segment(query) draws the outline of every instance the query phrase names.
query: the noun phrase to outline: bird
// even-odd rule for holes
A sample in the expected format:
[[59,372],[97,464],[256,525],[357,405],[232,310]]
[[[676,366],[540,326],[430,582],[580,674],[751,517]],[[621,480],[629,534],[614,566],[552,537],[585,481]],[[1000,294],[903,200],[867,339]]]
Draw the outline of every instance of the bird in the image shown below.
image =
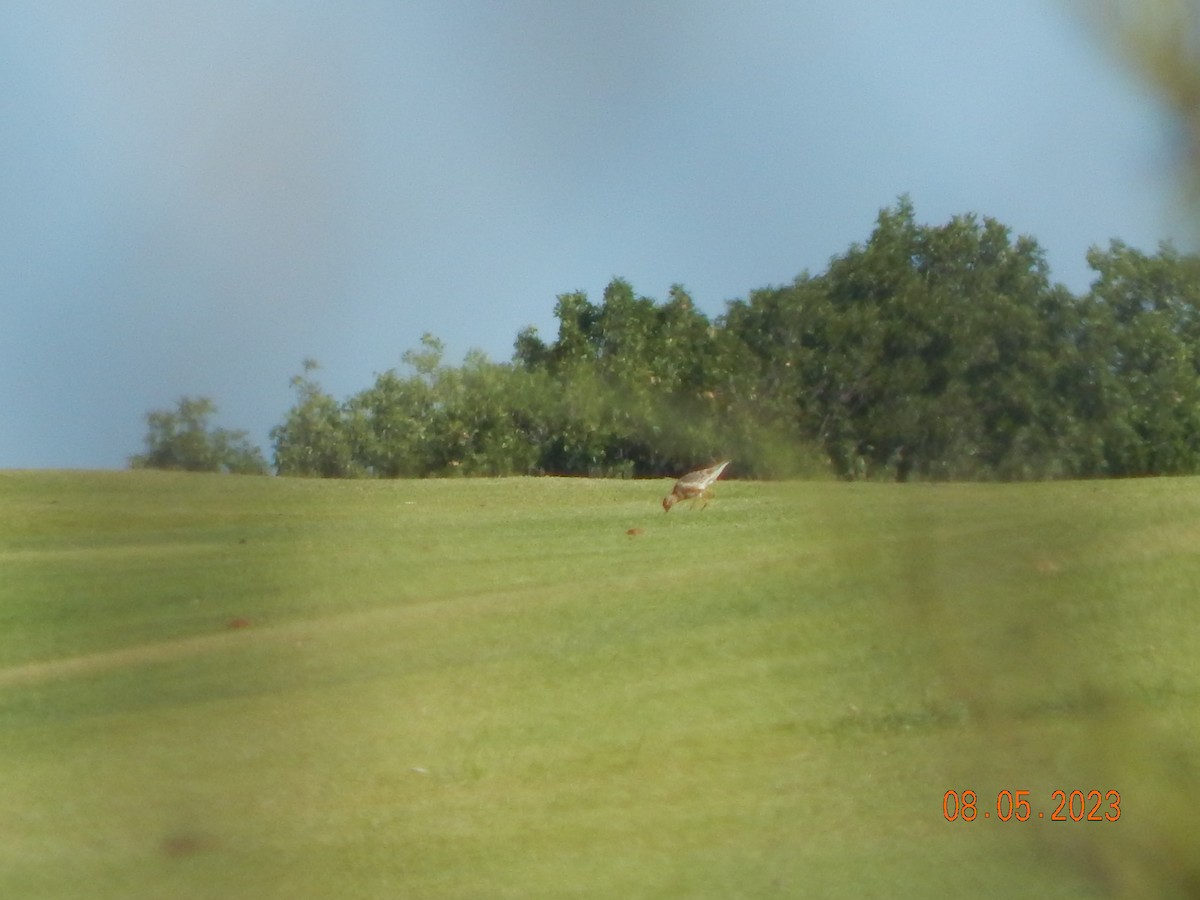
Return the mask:
[[662,504],[665,512],[669,511],[674,504],[682,500],[693,500],[700,499],[704,501],[703,507],[713,495],[711,488],[732,460],[725,460],[707,468],[694,471],[684,475],[677,480],[669,494],[663,499]]

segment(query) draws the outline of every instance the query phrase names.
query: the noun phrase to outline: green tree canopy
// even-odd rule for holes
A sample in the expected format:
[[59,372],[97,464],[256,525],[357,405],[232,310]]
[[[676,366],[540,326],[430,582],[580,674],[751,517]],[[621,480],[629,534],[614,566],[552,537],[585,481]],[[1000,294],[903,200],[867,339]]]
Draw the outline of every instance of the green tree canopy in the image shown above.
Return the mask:
[[1039,243],[988,217],[962,214],[939,226],[919,223],[910,199],[903,197],[880,212],[869,238],[832,259],[824,273],[803,273],[789,284],[753,290],[712,321],[697,310],[685,287],[673,284],[663,302],[638,294],[625,279],[612,279],[597,303],[578,290],[556,298],[557,336],[546,342],[532,326],[517,333],[512,362],[496,363],[473,351],[459,367],[445,364],[443,344],[430,334],[402,357],[406,371],[388,370],[365,390],[339,403],[311,379],[312,361],[293,381],[298,401],[272,433],[279,473],[330,477],[540,473],[637,476],[671,474],[733,456],[737,475],[775,477],[829,470],[843,478],[1020,479],[1200,471],[1200,261],[1164,246],[1151,256],[1116,242],[1088,254],[1096,281],[1082,297],[1053,282]]
[[246,432],[209,427],[209,419],[217,413],[217,407],[209,397],[182,397],[175,410],[154,410],[146,415],[148,429],[144,440],[146,449],[144,453],[132,456],[129,461],[131,467],[204,472],[224,472],[238,474],[266,474],[267,465],[260,450],[249,443]]

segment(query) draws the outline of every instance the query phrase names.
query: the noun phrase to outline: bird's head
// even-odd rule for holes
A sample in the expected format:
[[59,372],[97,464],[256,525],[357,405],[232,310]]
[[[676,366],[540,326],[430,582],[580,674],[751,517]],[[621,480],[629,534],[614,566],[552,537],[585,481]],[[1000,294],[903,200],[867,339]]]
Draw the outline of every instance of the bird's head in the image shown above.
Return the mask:
[[676,496],[673,494],[668,494],[662,501],[664,512],[668,512],[677,500]]

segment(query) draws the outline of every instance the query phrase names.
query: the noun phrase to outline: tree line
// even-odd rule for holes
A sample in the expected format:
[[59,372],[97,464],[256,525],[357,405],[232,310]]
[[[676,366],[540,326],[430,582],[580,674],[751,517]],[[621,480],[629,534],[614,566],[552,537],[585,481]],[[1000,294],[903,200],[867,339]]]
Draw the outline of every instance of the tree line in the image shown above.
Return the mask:
[[[598,303],[579,291],[556,298],[557,336],[547,341],[532,326],[517,334],[511,361],[497,363],[474,351],[458,367],[445,363],[442,343],[430,334],[366,389],[341,401],[322,391],[311,360],[292,381],[296,402],[271,432],[275,471],[281,475],[332,477],[411,477],[437,475],[567,474],[628,477],[673,474],[720,457],[735,457],[742,477],[786,477],[830,471],[846,479],[1005,480],[1192,473],[1200,470],[1200,260],[1165,244],[1149,255],[1116,240],[1087,254],[1094,282],[1081,296],[1054,282],[1038,242],[986,217],[961,215],[938,227],[919,224],[907,196],[880,212],[869,240],[832,259],[824,272],[753,291],[710,321],[677,284],[661,302],[636,294],[629,282],[613,279]],[[198,428],[186,397],[178,413],[151,412],[146,454],[130,460],[136,466],[266,472],[267,464],[241,433]],[[165,428],[175,418],[188,427]]]

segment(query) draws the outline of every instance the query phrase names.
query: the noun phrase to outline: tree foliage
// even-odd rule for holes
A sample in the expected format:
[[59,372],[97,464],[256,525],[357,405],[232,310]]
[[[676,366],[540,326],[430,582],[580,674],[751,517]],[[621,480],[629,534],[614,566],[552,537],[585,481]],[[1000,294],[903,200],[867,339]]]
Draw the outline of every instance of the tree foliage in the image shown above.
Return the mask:
[[291,384],[297,395],[297,403],[287,414],[285,421],[271,430],[270,435],[274,445],[275,465],[279,474],[328,477],[347,477],[361,473],[361,467],[354,451],[353,434],[345,411],[333,397],[323,392],[312,374],[319,367],[315,360],[305,359],[302,374],[292,377]]
[[434,335],[423,335],[420,347],[402,355],[408,373],[391,369],[377,376],[374,385],[338,404],[310,375],[317,365],[307,360],[304,374],[293,379],[298,401],[281,424],[271,431],[279,474],[328,477],[404,477],[434,475],[499,475],[537,472],[537,448],[547,440],[545,417],[541,414],[540,385],[509,364],[498,364],[473,351],[459,368],[443,363],[444,346]]
[[[1200,472],[1200,261],[1165,244],[1149,255],[1116,241],[1087,255],[1095,280],[1081,296],[1053,282],[1041,246],[990,218],[966,214],[934,226],[918,223],[906,196],[880,212],[870,238],[832,259],[822,274],[803,273],[788,284],[754,290],[711,320],[698,310],[684,287],[674,284],[662,302],[640,295],[624,279],[613,279],[597,303],[580,291],[559,295],[554,307],[558,334],[545,341],[532,326],[517,333],[512,361],[495,363],[473,350],[459,366],[445,363],[445,346],[429,333],[369,387],[341,402],[320,388],[312,359],[292,381],[297,401],[270,434],[279,474],[320,477],[407,477],[437,475],[577,474],[627,477],[671,474],[732,456],[740,476],[771,477],[830,472],[847,479],[1020,479]],[[241,433],[207,429],[211,401],[185,399],[176,413],[151,413],[147,453],[133,464],[256,472],[263,464]]]
[[246,432],[209,427],[209,419],[217,413],[217,407],[209,397],[182,397],[175,410],[154,410],[146,415],[148,429],[145,440],[146,452],[130,457],[130,467],[203,472],[222,472],[238,474],[267,474],[267,464],[260,450],[249,443]]
[[1060,474],[1054,436],[1061,406],[1052,390],[1056,352],[1073,300],[1067,292],[1051,285],[1042,252],[1031,238],[1015,238],[995,220],[962,216],[941,227],[919,226],[906,198],[882,212],[867,244],[853,246],[819,278],[803,277],[792,286],[753,294],[748,304],[733,304],[726,321],[752,354],[763,392],[789,398],[809,437],[823,445],[836,470],[845,477],[886,473],[897,478],[1032,477]]
[[1091,378],[1080,386],[1081,393],[1090,390],[1089,423],[1097,456],[1087,474],[1139,475],[1192,473],[1200,466],[1200,259],[1182,256],[1167,244],[1151,257],[1114,240],[1107,251],[1092,249],[1087,259],[1096,276],[1086,302],[1092,341],[1088,346]]
[[1199,343],[1200,262],[1165,246],[1149,257],[1118,242],[1088,255],[1097,280],[1082,298],[1051,282],[1043,252],[1031,237],[1017,237],[995,220],[964,215],[936,228],[916,223],[911,203],[903,197],[894,208],[882,210],[871,238],[832,261],[826,273],[731,304],[725,322],[749,357],[750,391],[760,391],[793,408],[806,436],[824,447],[836,472],[843,477],[1010,479],[1189,472],[1200,470]]

